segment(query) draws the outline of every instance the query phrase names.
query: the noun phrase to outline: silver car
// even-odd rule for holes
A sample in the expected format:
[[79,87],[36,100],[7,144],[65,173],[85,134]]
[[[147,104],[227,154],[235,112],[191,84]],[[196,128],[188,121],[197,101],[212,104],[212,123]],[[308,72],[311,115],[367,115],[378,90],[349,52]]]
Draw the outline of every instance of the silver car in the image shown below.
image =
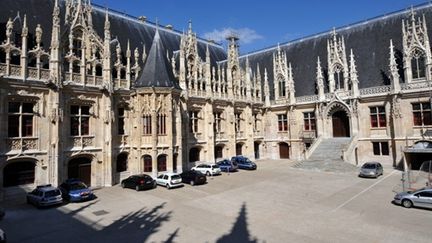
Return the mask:
[[60,190],[48,184],[49,185],[43,185],[39,186],[31,192],[27,194],[27,203],[32,204],[38,207],[55,205],[64,203],[63,202],[62,195]]
[[428,208],[432,208],[432,189],[430,188],[425,188],[416,191],[410,192],[402,192],[395,195],[394,199],[394,203],[401,205],[404,207],[409,208],[413,206],[418,207]]
[[381,175],[383,175],[383,169],[382,165],[378,162],[368,162],[364,164],[363,164],[360,170],[359,176],[362,177],[371,177],[376,178]]

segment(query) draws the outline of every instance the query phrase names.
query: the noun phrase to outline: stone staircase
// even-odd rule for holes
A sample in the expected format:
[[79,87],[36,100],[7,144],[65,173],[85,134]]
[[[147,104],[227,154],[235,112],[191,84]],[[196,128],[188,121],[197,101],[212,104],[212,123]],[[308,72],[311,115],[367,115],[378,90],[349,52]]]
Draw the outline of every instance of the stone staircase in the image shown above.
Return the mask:
[[310,157],[306,160],[300,161],[293,165],[294,168],[319,171],[334,172],[357,172],[358,168],[354,165],[344,162],[342,158],[342,150],[348,146],[351,138],[328,138],[322,140]]

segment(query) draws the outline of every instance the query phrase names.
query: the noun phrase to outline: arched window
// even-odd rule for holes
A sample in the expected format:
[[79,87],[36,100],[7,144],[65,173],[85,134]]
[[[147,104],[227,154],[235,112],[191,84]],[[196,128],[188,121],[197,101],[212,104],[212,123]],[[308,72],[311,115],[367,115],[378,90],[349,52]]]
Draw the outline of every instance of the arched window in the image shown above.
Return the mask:
[[167,156],[165,155],[162,155],[158,156],[157,160],[158,172],[162,172],[167,171]]
[[281,75],[278,79],[278,85],[279,93],[279,97],[285,97],[286,95],[286,91],[285,87],[286,83],[283,77]]
[[425,57],[423,52],[417,49],[413,52],[413,55],[411,60],[412,78],[414,79],[418,79],[425,78]]
[[335,84],[336,89],[343,89],[344,87],[344,83],[343,70],[341,66],[337,65],[334,70],[335,70],[333,76],[334,74],[334,78]]
[[35,163],[32,161],[25,161],[21,162],[16,162],[9,164],[4,168],[3,173],[3,186],[5,187],[9,187],[34,183],[35,175]]
[[117,160],[116,164],[117,172],[122,172],[127,171],[128,167],[128,154],[126,153],[122,153],[117,156]]
[[152,157],[149,155],[144,155],[144,172],[152,172]]

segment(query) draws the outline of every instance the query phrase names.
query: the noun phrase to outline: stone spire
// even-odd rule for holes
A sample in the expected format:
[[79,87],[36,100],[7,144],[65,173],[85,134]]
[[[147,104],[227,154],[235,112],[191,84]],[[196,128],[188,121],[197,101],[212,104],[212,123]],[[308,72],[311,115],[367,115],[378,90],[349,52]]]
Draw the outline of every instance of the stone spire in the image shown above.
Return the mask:
[[390,56],[389,60],[390,62],[389,66],[391,75],[391,81],[393,92],[397,93],[398,92],[400,91],[400,84],[399,80],[400,76],[398,72],[399,72],[397,65],[396,60],[393,43],[391,38],[390,43]]
[[61,85],[60,78],[60,54],[61,56],[60,49],[60,37],[61,33],[60,24],[60,8],[58,2],[58,0],[55,0],[53,12],[53,21],[52,28],[50,58],[50,69],[51,75],[50,73],[51,79],[50,77],[51,82],[57,85]]
[[317,70],[316,74],[317,78],[317,85],[319,101],[323,101],[325,100],[324,87],[324,78],[323,76],[321,64],[319,56],[318,55],[317,64]]
[[268,76],[267,70],[265,67],[264,74],[264,90],[265,102],[265,106],[270,106],[270,92]]
[[359,83],[358,76],[356,68],[355,60],[352,48],[350,51],[350,77],[352,88],[352,95],[355,99],[356,98],[359,96]]
[[289,63],[288,68],[288,75],[287,86],[288,90],[287,92],[289,95],[289,102],[290,104],[294,104],[295,102],[295,87],[293,74],[292,67],[291,63]]

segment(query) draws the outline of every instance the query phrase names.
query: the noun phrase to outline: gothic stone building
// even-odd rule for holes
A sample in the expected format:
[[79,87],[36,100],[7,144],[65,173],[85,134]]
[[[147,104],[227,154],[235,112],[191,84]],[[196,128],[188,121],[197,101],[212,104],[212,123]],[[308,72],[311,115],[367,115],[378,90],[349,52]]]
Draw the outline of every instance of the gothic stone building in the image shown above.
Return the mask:
[[146,21],[145,17],[135,18],[122,13],[107,10],[83,0],[2,0],[0,4],[0,175],[0,190],[3,197],[14,188],[23,188],[45,183],[58,184],[69,177],[78,177],[93,186],[111,186],[130,174],[147,173],[154,176],[163,171],[180,171],[188,169],[198,161],[211,161],[240,154],[252,158],[305,160],[323,144],[334,143],[337,151],[331,151],[348,163],[357,164],[373,159],[394,166],[401,164],[407,168],[419,166],[409,161],[427,160],[428,154],[405,154],[406,147],[420,140],[427,140],[428,128],[432,128],[431,109],[431,92],[432,58],[428,27],[432,20],[432,6],[425,5],[287,43],[241,56],[235,35],[228,38],[228,48],[197,38],[191,26],[183,33]]

